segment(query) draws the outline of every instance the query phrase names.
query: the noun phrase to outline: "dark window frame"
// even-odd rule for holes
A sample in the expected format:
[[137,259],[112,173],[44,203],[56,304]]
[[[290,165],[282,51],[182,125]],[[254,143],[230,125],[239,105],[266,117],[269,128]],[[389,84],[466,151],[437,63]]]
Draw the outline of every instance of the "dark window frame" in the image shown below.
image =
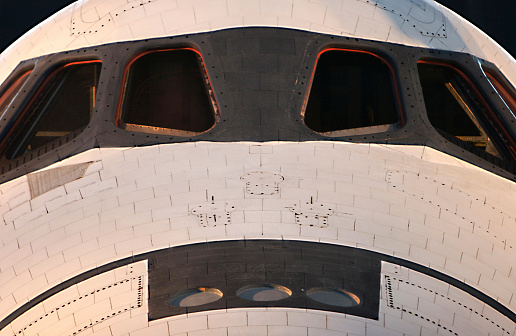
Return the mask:
[[[330,47],[320,50],[315,61],[303,102],[301,113],[301,117],[303,124],[313,132],[321,135],[334,137],[360,135],[364,135],[394,131],[401,129],[406,125],[406,118],[403,107],[400,88],[397,73],[393,65],[389,60],[378,53],[371,51],[359,49],[352,49],[344,47]],[[389,69],[392,81],[392,86],[396,107],[398,120],[397,123],[377,125],[355,128],[324,132],[320,132],[313,130],[307,126],[304,120],[310,94],[317,69],[321,55],[330,51],[339,51],[366,54],[375,57],[384,63]]]
[[[187,137],[195,136],[207,133],[213,129],[218,123],[220,119],[220,110],[213,90],[213,86],[208,74],[203,56],[198,50],[188,47],[179,47],[177,48],[169,48],[148,50],[138,54],[129,61],[125,66],[123,73],[119,96],[114,121],[116,126],[127,131],[174,136]],[[213,113],[214,121],[213,125],[207,130],[199,132],[190,131],[154,126],[142,125],[123,122],[122,118],[125,96],[127,89],[130,69],[133,64],[142,57],[152,53],[163,52],[177,51],[179,50],[186,50],[194,52],[198,58],[199,68],[204,78],[203,78],[211,108]]]

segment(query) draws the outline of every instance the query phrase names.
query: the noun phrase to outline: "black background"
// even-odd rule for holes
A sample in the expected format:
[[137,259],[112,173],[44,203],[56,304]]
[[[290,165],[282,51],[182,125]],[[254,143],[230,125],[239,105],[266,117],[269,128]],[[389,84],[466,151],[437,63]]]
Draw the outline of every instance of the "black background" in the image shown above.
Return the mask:
[[[441,0],[439,2],[455,11],[479,27],[492,37],[513,55],[516,55],[516,2],[508,0]],[[69,4],[73,2],[69,0],[0,0],[0,51],[2,51],[25,32],[35,25],[40,22],[53,13]]]

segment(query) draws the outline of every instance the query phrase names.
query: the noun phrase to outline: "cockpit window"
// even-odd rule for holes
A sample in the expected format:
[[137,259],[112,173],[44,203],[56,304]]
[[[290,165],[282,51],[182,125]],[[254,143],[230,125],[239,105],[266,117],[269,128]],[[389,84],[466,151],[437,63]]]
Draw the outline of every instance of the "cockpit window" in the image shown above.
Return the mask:
[[145,53],[132,62],[127,72],[120,116],[118,121],[118,125],[128,130],[162,134],[189,136],[205,132],[214,126],[218,114],[217,107],[206,71],[201,57],[196,51],[189,49],[179,49]]
[[452,136],[461,141],[498,158],[505,159],[509,158],[510,154],[504,144],[504,138],[490,120],[487,106],[481,102],[481,98],[475,91],[473,84],[462,72],[446,64],[427,62],[419,62],[418,67],[428,118],[431,124],[438,130],[446,135]]
[[4,115],[3,114],[5,110],[11,103],[16,96],[19,91],[28,78],[32,70],[30,70],[23,73],[14,80],[11,85],[8,86],[5,91],[0,94],[0,115]]
[[514,89],[507,84],[507,80],[504,79],[490,70],[484,68],[485,73],[488,79],[500,96],[507,106],[511,112],[513,116],[516,116],[516,99],[514,95]]
[[95,98],[101,67],[100,61],[87,61],[67,64],[52,72],[37,91],[23,112],[20,119],[16,121],[13,132],[9,135],[6,141],[6,158],[12,159],[41,147],[59,138],[66,142],[72,138],[89,123],[95,104]]
[[396,89],[393,78],[393,74],[388,63],[372,53],[334,49],[330,49],[321,53],[318,59],[304,113],[304,123],[311,129],[317,132],[325,133],[349,130],[341,133],[348,134],[360,134],[385,131],[394,128],[399,119]]

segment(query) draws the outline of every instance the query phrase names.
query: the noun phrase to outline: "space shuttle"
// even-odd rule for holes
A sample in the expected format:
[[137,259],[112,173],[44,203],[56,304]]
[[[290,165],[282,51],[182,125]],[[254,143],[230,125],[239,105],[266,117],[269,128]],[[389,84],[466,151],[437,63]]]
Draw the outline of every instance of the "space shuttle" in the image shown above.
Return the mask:
[[145,336],[239,336],[378,336],[516,336],[516,61],[494,41],[459,15],[431,0],[78,0],[36,26],[0,54],[0,336]]

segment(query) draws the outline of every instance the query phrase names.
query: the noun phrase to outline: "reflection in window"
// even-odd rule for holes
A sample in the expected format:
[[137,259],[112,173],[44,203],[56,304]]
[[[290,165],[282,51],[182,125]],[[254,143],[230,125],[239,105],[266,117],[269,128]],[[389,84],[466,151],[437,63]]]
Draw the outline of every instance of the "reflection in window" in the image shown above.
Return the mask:
[[223,297],[223,293],[219,290],[215,288],[209,287],[199,287],[181,291],[171,296],[168,300],[168,304],[172,306],[183,307],[190,307],[202,305],[214,302],[218,300]]
[[14,99],[21,88],[28,78],[28,75],[33,71],[31,70],[20,75],[12,84],[8,86],[6,90],[0,94],[0,115],[4,115],[3,114],[5,110],[11,103]]
[[255,301],[276,301],[284,299],[289,297],[293,294],[291,290],[283,286],[272,284],[265,284],[261,285],[251,285],[241,288],[236,292],[237,296],[246,300]]
[[480,101],[468,79],[459,72],[450,66],[439,64],[420,62],[418,67],[428,118],[432,125],[437,129],[460,140],[499,158],[506,157],[501,151],[502,147],[495,143],[486,130],[489,125],[486,108]]
[[508,83],[499,76],[493,73],[487,69],[484,69],[487,77],[490,82],[498,93],[509,109],[514,117],[516,112],[516,99],[512,93],[510,92],[514,92],[514,89],[509,89]]
[[200,56],[196,51],[185,49],[146,53],[135,60],[130,66],[126,80],[120,121],[122,126],[129,130],[141,131],[154,133],[182,135],[197,134],[208,130],[215,124],[216,106],[207,76]]
[[[376,131],[387,131],[389,127],[398,122],[397,104],[392,72],[387,64],[377,56],[368,53],[339,50],[330,50],[322,53],[319,58],[317,64],[304,114],[304,122],[308,127],[317,132],[328,132],[377,126]],[[364,130],[356,134],[369,132],[372,130]],[[385,127],[377,127],[381,125]]]
[[21,123],[8,140],[7,158],[12,159],[42,146],[52,141],[82,129],[89,123],[95,104],[95,97],[101,66],[99,61],[87,61],[68,64],[53,72],[38,90],[23,113]]

